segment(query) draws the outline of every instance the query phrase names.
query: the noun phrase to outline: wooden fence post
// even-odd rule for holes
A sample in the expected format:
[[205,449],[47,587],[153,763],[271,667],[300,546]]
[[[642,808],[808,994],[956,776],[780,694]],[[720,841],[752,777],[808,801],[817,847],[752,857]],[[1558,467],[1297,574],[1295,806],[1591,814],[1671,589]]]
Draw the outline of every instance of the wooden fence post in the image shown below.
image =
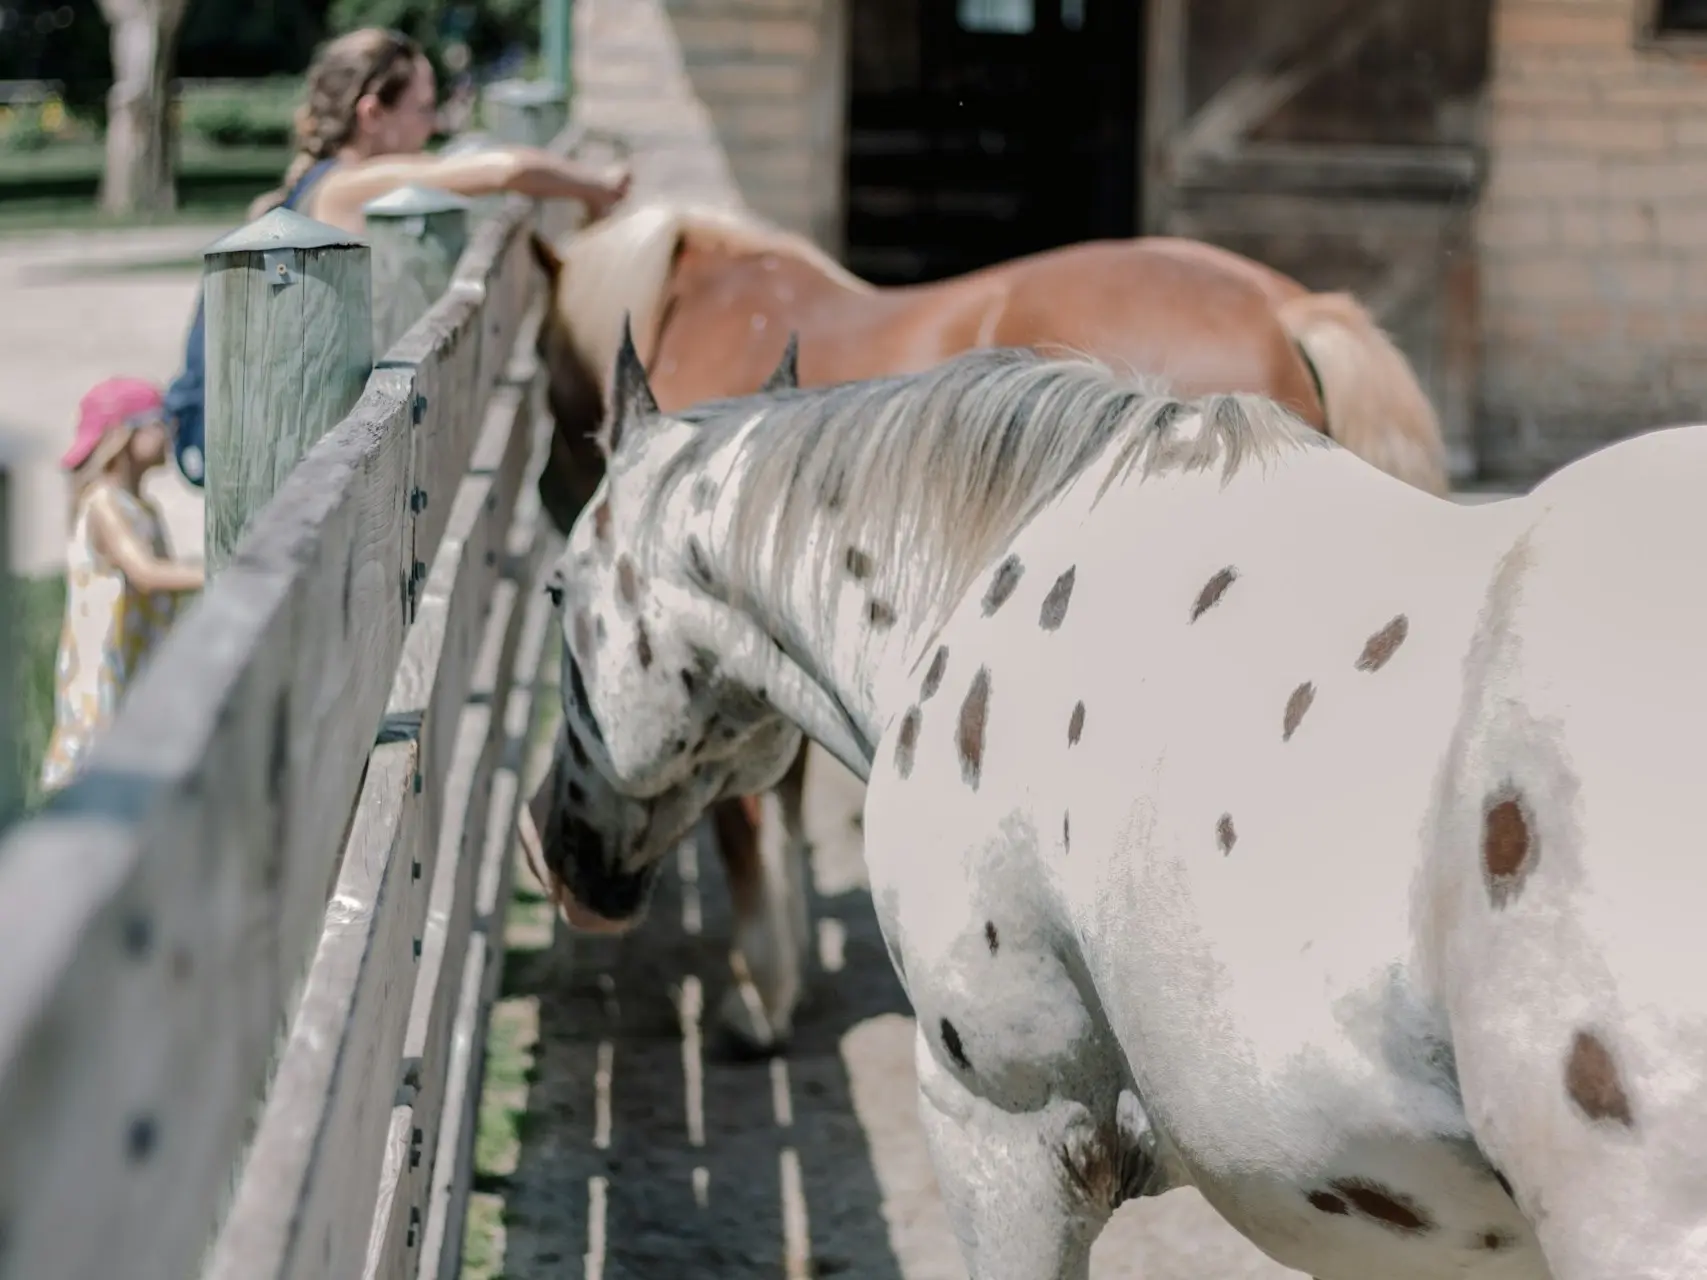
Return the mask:
[[210,579],[227,561],[253,513],[266,504],[309,449],[346,415],[360,395],[373,366],[373,341],[370,250],[361,238],[280,207],[228,235],[205,251],[203,283],[206,312],[206,564]]
[[380,358],[443,294],[468,240],[469,202],[447,191],[406,185],[363,206],[372,256],[373,304],[373,353]]
[[8,474],[4,455],[0,453],[0,833],[4,832],[20,811],[22,803],[20,770],[22,763],[19,717],[19,675],[17,668],[21,660],[19,603],[12,584],[11,517]]
[[562,131],[568,120],[568,98],[566,88],[551,81],[527,81],[512,79],[493,83],[485,91],[483,106],[485,122],[495,139],[501,142],[524,145],[543,146]]

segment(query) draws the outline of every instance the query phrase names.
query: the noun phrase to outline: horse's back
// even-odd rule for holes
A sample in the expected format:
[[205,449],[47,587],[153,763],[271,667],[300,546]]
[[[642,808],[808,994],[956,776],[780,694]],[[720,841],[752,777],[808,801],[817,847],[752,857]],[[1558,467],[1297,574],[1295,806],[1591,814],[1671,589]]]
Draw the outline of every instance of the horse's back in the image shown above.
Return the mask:
[[1187,397],[1226,391],[1249,391],[1274,398],[1319,430],[1325,421],[1314,378],[1276,311],[1287,279],[1238,255],[1192,242],[1143,237],[1135,239],[1091,241],[1006,263],[1001,310],[987,337],[990,345],[1031,346],[1090,355],[1120,370],[1164,377],[1177,394]]
[[1466,662],[1466,692],[1442,773],[1418,930],[1436,999],[1450,1012],[1465,1101],[1484,1149],[1511,1177],[1526,1208],[1545,1209],[1538,1227],[1558,1276],[1694,1276],[1707,1267],[1707,1027],[1707,940],[1698,913],[1707,891],[1695,799],[1707,770],[1706,593],[1700,567],[1706,524],[1699,496],[1707,477],[1707,428],[1658,432],[1614,445],[1563,469],[1525,499],[1531,523],[1501,565]]
[[[909,780],[874,772],[866,829],[880,910],[910,914],[902,936],[937,938],[911,975],[922,1018],[977,954],[956,940],[989,920],[1008,930],[997,903],[1023,903],[1033,916],[1013,941],[1060,938],[1067,972],[1081,971],[1177,1167],[1240,1229],[1282,1261],[1338,1276],[1349,1261],[1398,1278],[1478,1273],[1479,1241],[1497,1231],[1501,1251],[1519,1250],[1521,1225],[1486,1167],[1465,1157],[1467,1124],[1437,1064],[1442,1036],[1409,976],[1409,911],[1434,765],[1452,726],[1460,659],[1509,513],[1444,506],[1334,450],[1311,451],[1222,479],[1218,467],[1114,485],[1091,510],[1087,487],[1035,521],[1010,547],[1020,576],[993,612],[984,608],[999,567],[977,583],[943,634],[946,674],[913,727]],[[1367,1201],[1431,1224],[1411,1239],[1335,1216],[1335,1183],[1378,1189]],[[1063,1014],[1069,1003],[1048,966],[1037,997],[1076,1044],[1097,1041]],[[975,1061],[1011,1042],[956,1023]],[[948,980],[927,971],[930,961],[954,967]],[[953,834],[950,848],[918,848]]]

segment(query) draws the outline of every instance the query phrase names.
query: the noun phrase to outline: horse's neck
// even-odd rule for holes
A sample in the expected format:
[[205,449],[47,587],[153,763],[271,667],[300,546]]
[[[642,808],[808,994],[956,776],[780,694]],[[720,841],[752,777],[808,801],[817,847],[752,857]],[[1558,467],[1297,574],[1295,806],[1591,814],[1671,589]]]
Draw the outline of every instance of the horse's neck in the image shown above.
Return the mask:
[[[757,419],[677,479],[664,497],[659,526],[680,542],[683,561],[703,567],[717,594],[742,613],[845,712],[850,725],[868,747],[876,743],[892,712],[885,690],[896,687],[929,638],[930,619],[912,616],[898,572],[872,562],[848,539],[832,506],[816,505],[804,540],[807,564],[778,564],[777,540],[767,535],[785,509],[781,495],[758,495],[767,534],[753,539],[737,518],[751,459],[766,446],[750,438],[763,424]],[[762,690],[784,714],[794,714],[777,688]]]

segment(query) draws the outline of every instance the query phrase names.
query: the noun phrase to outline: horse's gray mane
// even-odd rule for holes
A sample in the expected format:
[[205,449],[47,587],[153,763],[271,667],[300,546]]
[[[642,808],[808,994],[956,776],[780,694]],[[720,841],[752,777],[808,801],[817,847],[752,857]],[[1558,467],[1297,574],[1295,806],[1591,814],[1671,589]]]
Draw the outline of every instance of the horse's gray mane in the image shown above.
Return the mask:
[[[1113,442],[1120,442],[1102,491],[1125,478],[1220,465],[1226,478],[1246,463],[1329,441],[1274,402],[1251,394],[1219,394],[1188,402],[1166,395],[1154,380],[1119,376],[1093,360],[1048,358],[1026,349],[977,349],[919,373],[711,402],[669,416],[697,426],[701,436],[670,461],[652,493],[660,501],[704,459],[761,414],[746,442],[747,463],[733,517],[729,589],[773,596],[785,571],[809,572],[832,617],[834,594],[849,583],[850,558],[871,566],[871,578],[856,585],[919,619],[923,635],[935,630],[978,574],[1037,512]],[[811,531],[827,520],[837,536],[813,540]],[[1202,429],[1180,433],[1175,426],[1199,414]]]

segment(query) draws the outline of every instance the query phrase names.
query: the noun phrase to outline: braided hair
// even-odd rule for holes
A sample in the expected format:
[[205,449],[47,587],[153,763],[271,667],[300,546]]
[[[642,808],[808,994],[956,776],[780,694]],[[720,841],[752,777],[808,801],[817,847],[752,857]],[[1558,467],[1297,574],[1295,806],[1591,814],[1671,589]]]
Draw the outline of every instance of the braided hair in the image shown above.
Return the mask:
[[296,151],[278,187],[257,199],[248,212],[251,220],[281,205],[292,187],[315,163],[332,157],[352,139],[357,125],[357,103],[371,93],[386,107],[394,106],[412,82],[423,51],[417,41],[398,31],[373,27],[354,30],[329,42],[319,51],[307,73],[306,99],[295,112]]

